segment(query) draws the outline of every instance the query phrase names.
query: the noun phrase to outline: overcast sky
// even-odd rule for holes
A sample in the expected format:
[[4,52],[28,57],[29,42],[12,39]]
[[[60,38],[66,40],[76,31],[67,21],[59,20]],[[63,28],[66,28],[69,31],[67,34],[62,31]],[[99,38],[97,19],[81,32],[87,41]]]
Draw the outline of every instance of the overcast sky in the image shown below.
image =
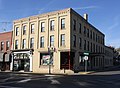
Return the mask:
[[[83,16],[84,13],[88,13],[89,17],[89,22],[97,28],[102,32],[104,33],[106,37],[105,39],[106,45],[110,45],[116,47],[120,47],[120,11],[120,0],[0,0],[0,27],[0,32],[3,32],[3,29],[6,29],[8,31],[12,30],[12,21],[17,19],[25,17],[39,14],[56,10],[58,10],[66,8],[72,8],[76,11],[81,15]],[[10,22],[8,23],[1,23],[1,22]]]

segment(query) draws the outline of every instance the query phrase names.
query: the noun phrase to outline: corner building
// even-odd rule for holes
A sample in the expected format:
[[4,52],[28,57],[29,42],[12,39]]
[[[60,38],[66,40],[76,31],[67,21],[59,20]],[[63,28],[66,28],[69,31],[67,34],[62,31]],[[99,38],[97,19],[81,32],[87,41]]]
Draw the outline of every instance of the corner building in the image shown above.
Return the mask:
[[87,21],[87,14],[85,14],[85,19],[81,16],[71,8],[70,8],[62,10],[51,12],[34,16],[29,17],[20,19],[19,20],[15,20],[13,24],[13,46],[12,55],[11,70],[18,70],[31,71],[37,73],[69,73],[71,72],[84,70],[85,62],[86,61],[82,58],[85,56],[84,53],[89,53],[87,62],[88,64],[88,69],[90,70],[104,67],[104,54],[103,56],[104,50],[104,34],[97,29],[93,26]]

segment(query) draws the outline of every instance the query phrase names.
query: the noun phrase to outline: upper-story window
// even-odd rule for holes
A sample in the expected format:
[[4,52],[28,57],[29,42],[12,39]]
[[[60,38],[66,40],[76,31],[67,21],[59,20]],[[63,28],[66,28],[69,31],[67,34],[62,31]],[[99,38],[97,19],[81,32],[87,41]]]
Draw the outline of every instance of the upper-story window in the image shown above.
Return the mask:
[[86,50],[86,40],[84,40],[84,50]]
[[33,24],[31,24],[31,34],[35,33],[34,32],[34,29],[35,25]]
[[86,37],[86,27],[84,25],[84,34]]
[[34,38],[30,38],[30,48],[34,48]]
[[65,34],[61,34],[61,46],[65,46]]
[[26,33],[26,25],[24,25],[23,28],[23,35],[27,34]]
[[87,29],[87,36],[89,39],[89,29]]
[[96,33],[96,43],[98,41],[98,37]]
[[1,51],[4,50],[4,42],[1,42]]
[[95,40],[95,33],[93,31],[93,40]]
[[54,35],[51,35],[50,38],[50,46],[54,46]]
[[6,50],[9,50],[10,46],[10,42],[8,41],[6,41]]
[[18,49],[18,40],[15,40],[15,49]]
[[73,30],[76,30],[76,20],[74,18],[73,23]]
[[44,32],[45,30],[45,22],[41,22],[41,32]]
[[22,49],[25,49],[26,47],[26,39],[23,39],[22,45]]
[[64,18],[62,19],[61,20],[61,29],[65,29],[65,18]]
[[92,40],[92,30],[90,30],[90,37]]
[[19,27],[16,27],[16,28],[15,32],[16,30],[15,35],[18,36],[19,34]]
[[73,47],[76,47],[76,35],[73,35]]
[[54,20],[51,20],[50,23],[50,30],[53,31],[54,29],[54,25],[55,27],[54,22]]
[[82,27],[81,23],[79,23],[79,33],[81,33],[81,29]]
[[79,48],[82,48],[82,40],[83,39],[79,38]]
[[44,36],[40,37],[40,48],[43,48],[44,46]]
[[87,48],[89,52],[89,45],[90,45],[88,40],[87,44]]

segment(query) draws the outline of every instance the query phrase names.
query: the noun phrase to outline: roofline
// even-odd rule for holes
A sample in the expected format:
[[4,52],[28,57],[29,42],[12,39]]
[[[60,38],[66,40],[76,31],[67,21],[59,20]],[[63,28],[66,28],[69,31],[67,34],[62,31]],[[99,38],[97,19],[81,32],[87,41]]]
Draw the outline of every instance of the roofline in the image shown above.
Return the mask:
[[8,31],[6,32],[1,32],[0,34],[12,33],[14,31]]
[[91,24],[86,20],[79,14],[74,10],[71,8],[71,11],[81,17],[82,19],[83,20],[87,23],[97,31],[103,35],[105,38],[105,34],[104,34]]
[[29,20],[31,18],[36,18],[42,16],[48,16],[52,14],[55,14],[67,11],[71,9],[72,8],[65,8],[67,9],[58,10],[49,12],[36,15],[26,17],[14,20],[13,23],[16,22],[18,22],[24,20]]

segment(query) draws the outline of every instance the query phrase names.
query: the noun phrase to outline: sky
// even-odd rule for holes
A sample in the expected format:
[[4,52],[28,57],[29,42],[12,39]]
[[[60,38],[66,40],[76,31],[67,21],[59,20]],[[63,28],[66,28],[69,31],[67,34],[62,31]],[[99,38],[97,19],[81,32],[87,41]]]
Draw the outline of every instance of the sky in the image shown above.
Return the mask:
[[88,15],[88,21],[98,29],[105,34],[105,44],[109,46],[112,46],[117,48],[120,47],[120,11],[120,0],[0,0],[0,32],[7,31],[13,30],[12,29],[12,24],[13,20],[19,19],[25,17],[36,15],[52,11],[59,10],[67,8],[72,8],[81,15],[83,16],[84,13],[87,13]]

